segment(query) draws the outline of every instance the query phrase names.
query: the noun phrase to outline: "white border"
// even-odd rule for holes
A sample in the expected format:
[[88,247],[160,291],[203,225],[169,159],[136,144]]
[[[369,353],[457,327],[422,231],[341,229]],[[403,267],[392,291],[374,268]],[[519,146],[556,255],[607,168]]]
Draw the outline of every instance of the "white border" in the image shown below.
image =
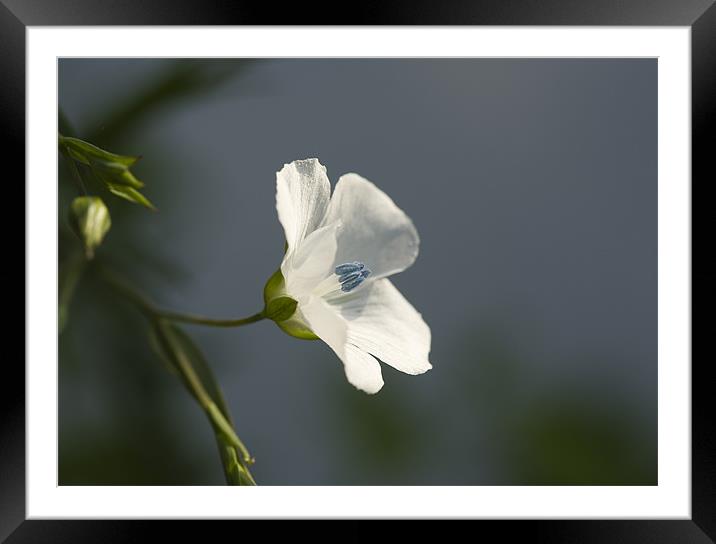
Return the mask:
[[[316,27],[126,27],[29,27],[27,33],[27,512],[28,518],[221,517],[381,517],[577,518],[690,518],[690,29],[686,27],[653,28],[485,27],[426,28],[422,27]],[[659,116],[658,245],[659,280],[659,366],[658,451],[659,485],[650,487],[262,487],[57,487],[57,407],[56,311],[57,201],[52,180],[56,179],[57,57],[72,56],[133,57],[161,56],[312,57],[437,57],[659,57]]]

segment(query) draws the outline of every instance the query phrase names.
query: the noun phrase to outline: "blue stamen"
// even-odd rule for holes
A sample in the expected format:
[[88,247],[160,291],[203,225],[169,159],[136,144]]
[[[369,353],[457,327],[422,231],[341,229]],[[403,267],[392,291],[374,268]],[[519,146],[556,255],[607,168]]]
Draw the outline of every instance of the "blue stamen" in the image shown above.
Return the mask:
[[363,276],[358,276],[358,277],[350,281],[341,284],[341,290],[344,292],[349,292],[360,285],[365,279]]
[[346,263],[342,264],[335,267],[335,274],[341,276],[347,274],[361,271],[364,267],[363,263],[355,261],[356,262]]
[[363,272],[352,272],[354,273],[349,273],[341,275],[339,278],[339,283],[343,283],[349,281],[351,281],[361,276]]
[[339,276],[338,280],[341,285],[341,290],[344,292],[349,292],[359,286],[371,273],[370,269],[366,268],[363,262],[355,261],[354,262],[346,263],[336,266],[335,273]]

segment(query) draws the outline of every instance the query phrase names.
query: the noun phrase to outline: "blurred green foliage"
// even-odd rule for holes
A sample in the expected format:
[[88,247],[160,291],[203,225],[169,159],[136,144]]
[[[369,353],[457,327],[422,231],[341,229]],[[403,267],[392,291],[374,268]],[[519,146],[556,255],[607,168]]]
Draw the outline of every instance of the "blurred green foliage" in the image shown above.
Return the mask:
[[[133,236],[126,210],[110,203],[117,228],[117,247],[104,248],[98,259],[101,265],[89,264],[84,257],[91,257],[109,228],[109,212],[100,196],[73,196],[88,189],[105,197],[108,192],[153,209],[151,203],[138,191],[144,184],[130,171],[139,157],[117,155],[90,142],[102,142],[109,150],[119,146],[130,128],[136,128],[150,116],[158,114],[168,105],[190,97],[197,98],[243,71],[243,62],[216,65],[210,70],[205,62],[167,62],[164,71],[109,112],[99,134],[81,130],[60,110],[60,149],[67,160],[59,164],[60,197],[59,254],[59,330],[69,332],[60,336],[60,418],[59,477],[60,485],[184,485],[195,483],[207,470],[189,461],[181,444],[196,437],[179,437],[174,406],[166,405],[169,398],[161,392],[171,385],[157,364],[150,361],[159,359],[148,350],[147,327],[138,311],[101,282],[98,272],[107,264],[139,277],[135,262],[175,276],[175,264],[162,261],[161,252]],[[248,454],[234,433],[230,413],[206,360],[191,339],[176,326],[158,320],[152,328],[154,344],[180,377],[193,376],[192,392],[202,391],[201,403],[214,427],[228,483],[253,485],[253,480],[242,465]],[[83,340],[90,335],[105,350],[98,359]],[[92,405],[83,412],[66,413],[67,407],[81,405],[85,396]],[[79,306],[77,327],[72,325],[71,305]],[[97,406],[97,397],[90,388],[101,388],[102,405]],[[101,330],[92,329],[101,322]],[[71,229],[78,237],[69,235]]]
[[149,79],[133,93],[117,101],[109,112],[94,124],[86,135],[87,139],[101,146],[122,140],[125,136],[178,104],[202,99],[228,81],[244,74],[252,62],[244,60],[227,61],[207,59],[181,59],[167,64],[162,71],[153,78]]

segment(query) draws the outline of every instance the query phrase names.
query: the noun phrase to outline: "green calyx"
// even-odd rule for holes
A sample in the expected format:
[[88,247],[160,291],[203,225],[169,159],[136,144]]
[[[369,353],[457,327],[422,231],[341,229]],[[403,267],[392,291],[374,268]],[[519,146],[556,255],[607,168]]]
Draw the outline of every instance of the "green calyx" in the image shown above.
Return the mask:
[[273,299],[268,302],[265,307],[264,314],[267,318],[277,322],[282,322],[291,318],[295,313],[298,304],[296,300],[286,296],[282,296]]
[[285,282],[280,267],[268,280],[264,288],[264,300],[265,304],[264,313],[265,317],[272,320],[285,332],[291,336],[302,339],[311,340],[319,339],[299,317],[296,312],[298,304],[296,300],[286,295],[285,288]]

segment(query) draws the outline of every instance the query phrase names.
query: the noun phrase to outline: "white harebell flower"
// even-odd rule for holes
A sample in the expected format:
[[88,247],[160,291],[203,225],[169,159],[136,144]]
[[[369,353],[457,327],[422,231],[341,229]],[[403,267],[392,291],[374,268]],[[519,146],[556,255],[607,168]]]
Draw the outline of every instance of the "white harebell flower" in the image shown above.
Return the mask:
[[324,166],[315,158],[287,163],[277,175],[276,206],[286,239],[286,251],[280,268],[267,283],[264,294],[267,314],[286,332],[300,338],[319,338],[328,344],[343,362],[348,382],[368,393],[376,393],[384,384],[378,359],[403,372],[414,375],[424,373],[432,367],[428,359],[432,334],[421,316],[387,278],[409,267],[417,257],[419,242],[418,234],[411,220],[389,197],[369,181],[356,174],[346,174],[339,179],[332,197],[330,183]]

